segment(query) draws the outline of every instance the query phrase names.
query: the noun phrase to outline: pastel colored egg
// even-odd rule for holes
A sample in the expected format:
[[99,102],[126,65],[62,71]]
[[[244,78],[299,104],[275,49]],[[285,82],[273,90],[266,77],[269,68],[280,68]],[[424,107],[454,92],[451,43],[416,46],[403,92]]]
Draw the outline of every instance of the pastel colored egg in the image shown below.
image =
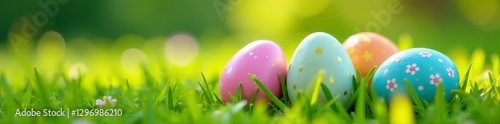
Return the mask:
[[[334,97],[339,96],[338,102],[345,103],[351,95],[353,90],[352,81],[353,83],[353,76],[355,73],[353,65],[347,53],[338,40],[329,34],[321,32],[317,32],[309,35],[304,39],[301,42],[296,49],[291,60],[287,78],[287,90],[292,102],[296,100],[297,91],[298,92],[302,90],[307,95],[313,94],[307,90],[313,83],[319,70],[324,70],[325,74],[322,80]],[[321,88],[318,97],[318,102],[323,103],[327,101]]]
[[[231,102],[230,95],[236,96],[236,93],[239,83],[241,83],[242,89],[242,96],[246,96],[245,99],[250,100],[255,91],[260,87],[250,78],[248,74],[252,74],[258,78],[276,97],[281,98],[282,96],[282,91],[278,73],[282,74],[284,79],[286,79],[287,73],[287,62],[286,57],[282,49],[274,42],[266,40],[258,40],[247,45],[237,52],[226,65],[221,75],[219,83],[220,89],[220,94],[223,102]],[[256,96],[256,100],[265,100],[271,103],[271,100],[260,89]]]
[[407,79],[416,92],[419,97],[420,98],[430,102],[434,101],[438,84],[442,83],[445,93],[445,97],[448,102],[455,96],[450,93],[453,90],[458,89],[459,80],[459,74],[455,64],[445,55],[435,50],[424,48],[414,48],[405,50],[395,54],[384,61],[373,77],[373,86],[376,93],[387,101],[396,93],[408,93],[404,80]]
[[[368,32],[361,32],[363,33],[358,33],[351,36],[343,43],[343,47],[347,50],[353,63],[355,67],[359,69],[364,78],[373,67],[377,67],[381,64],[388,58],[392,55],[398,52],[397,46],[391,41],[385,37],[376,33]],[[368,84],[369,88],[371,85],[371,80]]]

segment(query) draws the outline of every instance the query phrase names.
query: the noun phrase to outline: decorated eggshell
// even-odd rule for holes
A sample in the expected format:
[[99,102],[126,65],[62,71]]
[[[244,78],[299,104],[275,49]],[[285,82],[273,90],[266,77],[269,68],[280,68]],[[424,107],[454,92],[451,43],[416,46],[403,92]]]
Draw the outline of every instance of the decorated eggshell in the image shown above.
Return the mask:
[[[307,89],[314,81],[319,70],[324,70],[325,74],[322,81],[328,88],[334,97],[339,96],[338,102],[345,103],[351,95],[353,90],[352,81],[353,83],[353,74],[355,74],[353,65],[347,53],[338,40],[329,34],[321,32],[317,32],[309,35],[298,45],[292,57],[287,78],[287,90],[292,102],[296,100],[296,96],[298,91],[302,90],[308,95],[313,93],[307,91]],[[326,102],[326,98],[323,93],[322,89],[320,87],[318,102],[322,103]]]
[[442,83],[444,87],[446,101],[450,101],[454,95],[450,94],[451,90],[458,89],[459,80],[459,75],[455,64],[445,55],[435,50],[424,48],[414,48],[405,50],[395,54],[385,61],[376,72],[373,78],[373,86],[376,93],[387,101],[396,93],[408,93],[404,80],[404,78],[408,80],[420,98],[430,102],[434,101],[438,84]]
[[[239,82],[242,86],[242,96],[246,95],[245,99],[249,100],[255,91],[260,87],[250,78],[248,74],[252,74],[258,78],[276,97],[281,98],[282,96],[282,91],[278,73],[282,74],[284,79],[286,79],[287,71],[287,62],[285,54],[277,44],[271,41],[265,40],[258,40],[247,45],[237,52],[226,65],[221,75],[219,84],[220,88],[220,94],[223,102],[231,102],[229,93],[235,96]],[[256,96],[256,100],[265,100],[269,102],[271,101],[260,89]]]
[[[364,78],[373,67],[377,67],[381,64],[388,58],[392,55],[398,52],[397,46],[391,41],[385,37],[376,33],[368,32],[362,32],[351,36],[343,43],[343,47],[347,50],[353,63],[355,67],[359,69]],[[369,88],[371,85],[371,80],[368,84]]]

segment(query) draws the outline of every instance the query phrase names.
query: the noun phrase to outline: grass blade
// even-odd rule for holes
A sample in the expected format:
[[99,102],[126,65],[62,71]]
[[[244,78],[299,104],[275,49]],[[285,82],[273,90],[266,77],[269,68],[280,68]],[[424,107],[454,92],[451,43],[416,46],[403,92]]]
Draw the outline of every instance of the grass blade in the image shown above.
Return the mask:
[[447,113],[446,108],[446,103],[445,96],[444,87],[441,81],[438,85],[436,93],[436,97],[434,101],[435,107],[434,116],[437,116],[434,119],[434,123],[440,123],[438,124],[444,123],[444,118],[445,118]]
[[222,100],[220,98],[217,94],[213,93],[213,95],[216,99],[219,104],[223,104]]
[[168,102],[167,100],[168,108],[169,110],[173,110],[174,108],[173,94],[171,86],[168,86]]
[[496,82],[491,72],[490,73],[489,71],[488,76],[490,83],[491,90],[492,88],[493,90],[496,85]]
[[206,94],[207,98],[208,102],[209,100],[209,104],[212,104],[214,100],[213,99],[210,94],[212,94],[212,92],[209,85],[208,84],[204,74],[200,72],[202,76],[204,83],[204,84],[206,88],[205,87],[205,92],[207,92],[207,96]]
[[286,109],[286,105],[281,101],[274,95],[272,93],[264,84],[253,75],[252,74],[248,74],[252,80],[254,80],[261,90],[276,104],[281,110],[285,110]]
[[159,83],[157,82],[154,89],[154,93],[153,91],[154,95],[153,93],[154,97],[151,99],[154,99],[153,105],[155,109],[157,105],[158,98],[157,94],[158,86]]
[[[358,92],[357,96],[355,109],[356,113],[356,123],[365,123],[366,113],[366,106],[367,98],[364,97],[368,97],[367,92],[367,84],[369,80],[368,79],[370,78],[361,78],[361,83],[356,91],[357,92]],[[373,74],[376,67],[374,67],[368,72],[367,77],[371,77]],[[359,70],[359,68],[357,71],[360,76],[361,74]]]
[[324,77],[324,72],[325,74],[324,70],[320,70],[319,72],[318,70],[318,77],[316,78],[314,87],[312,96],[311,100],[310,105],[314,105],[317,102],[319,93],[320,86],[322,83],[322,81]]
[[[40,91],[41,97],[41,99],[43,103],[50,103],[48,99],[48,95],[46,91],[45,84],[43,80],[38,72],[36,68],[34,68],[35,81],[36,83],[38,88],[36,88]],[[47,105],[42,105],[45,106],[47,107]]]
[[421,100],[414,89],[411,85],[409,81],[406,79],[404,79],[405,84],[409,94],[412,100],[416,105],[417,107],[425,109],[425,108]]
[[28,108],[31,103],[32,93],[32,87],[31,82],[28,86],[27,90],[23,97],[22,108]]
[[322,111],[326,111],[328,107],[333,108],[331,109],[335,108],[333,106],[334,103],[335,105],[336,101],[340,96],[336,96],[336,97],[329,100],[328,101],[325,105],[324,103],[324,106],[319,110]]
[[464,103],[467,103],[467,110],[478,110],[476,109],[480,107],[479,106],[480,102],[475,98],[469,94],[463,91],[459,90],[452,90],[451,93],[456,95],[460,97],[463,100],[468,101]]
[[352,81],[353,81],[352,83],[354,91],[352,95],[351,95],[346,103],[346,108],[351,108],[353,105],[357,95],[359,91],[356,89],[358,89],[357,86],[359,81],[357,80],[355,76],[352,76]]
[[327,86],[323,83],[321,83],[321,87],[325,96],[328,102],[329,101],[333,99],[333,97],[330,91]]
[[206,98],[207,102],[207,104],[211,105],[213,102],[210,98],[212,96],[208,93],[207,88],[206,90],[204,86],[203,88],[203,86],[199,81],[198,83],[199,85],[202,90],[202,93],[205,98]]
[[[164,87],[160,94],[157,98],[156,101],[156,105],[161,102],[161,101],[167,97],[169,96],[167,96],[168,88],[169,87]],[[169,83],[170,82],[166,83],[169,84]]]
[[249,102],[250,104],[253,103],[259,91],[259,89],[256,89],[254,93],[253,93]]
[[236,92],[237,103],[238,102],[242,100],[242,86],[241,81],[238,85]]
[[336,102],[336,109],[338,109],[338,114],[339,112],[340,116],[348,120],[348,121],[352,121],[350,116],[349,116],[348,112],[340,102]]
[[130,85],[128,79],[126,79],[126,84],[128,92],[127,94],[130,100],[132,97],[132,88],[131,90]]
[[460,88],[460,90],[465,91],[466,91],[466,89],[467,85],[470,72],[471,68],[473,63],[471,63],[468,68],[465,74],[462,84]]
[[287,101],[289,100],[288,98],[288,94],[287,87],[285,83],[285,81],[283,77],[281,71],[279,74],[279,78],[282,90],[283,97],[282,98],[285,104],[286,104],[290,103]]
[[366,111],[366,101],[365,97],[366,85],[366,81],[362,81],[357,91],[355,92],[358,92],[356,102],[355,108],[356,116],[355,122],[360,124],[365,123]]

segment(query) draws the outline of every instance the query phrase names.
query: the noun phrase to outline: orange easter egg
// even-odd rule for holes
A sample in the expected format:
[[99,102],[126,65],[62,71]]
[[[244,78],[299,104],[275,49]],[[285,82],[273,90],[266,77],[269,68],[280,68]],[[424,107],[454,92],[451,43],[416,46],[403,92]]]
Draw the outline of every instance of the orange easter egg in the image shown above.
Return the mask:
[[[383,36],[376,33],[368,32],[361,32],[363,33],[358,33],[351,36],[343,43],[343,46],[347,51],[355,67],[359,69],[363,77],[367,75],[370,70],[371,69],[376,66],[377,67],[380,65],[388,58],[392,55],[398,52],[397,46],[391,41],[387,38]],[[370,87],[371,85],[371,78],[367,86]]]

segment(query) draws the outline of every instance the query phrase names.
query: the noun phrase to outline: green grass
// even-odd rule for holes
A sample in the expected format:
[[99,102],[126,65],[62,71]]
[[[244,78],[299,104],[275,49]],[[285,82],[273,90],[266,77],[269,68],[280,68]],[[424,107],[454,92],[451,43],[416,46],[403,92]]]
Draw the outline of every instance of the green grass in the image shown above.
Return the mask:
[[[354,93],[346,104],[336,103],[338,96],[332,96],[328,90],[320,92],[319,88],[326,89],[325,85],[317,79],[311,87],[312,96],[308,96],[303,92],[299,92],[297,101],[292,103],[288,100],[284,78],[280,73],[280,82],[284,91],[283,98],[279,99],[272,94],[256,76],[249,75],[260,88],[253,93],[250,101],[245,101],[241,93],[241,84],[236,93],[231,95],[232,103],[223,103],[218,92],[218,80],[215,76],[212,80],[208,80],[203,73],[199,74],[202,79],[193,86],[188,86],[191,82],[166,75],[160,76],[160,79],[170,79],[163,82],[157,81],[154,74],[144,65],[143,73],[144,85],[140,87],[132,86],[127,79],[123,78],[123,82],[117,86],[109,86],[95,85],[96,94],[82,88],[84,75],[77,79],[71,79],[66,75],[58,72],[54,75],[63,79],[42,76],[43,72],[39,72],[35,68],[27,77],[31,79],[22,88],[13,88],[9,85],[15,82],[8,82],[4,74],[0,74],[0,123],[71,123],[77,121],[87,121],[99,123],[227,123],[389,123],[391,119],[397,118],[389,114],[389,109],[399,109],[387,106],[388,101],[378,98],[374,90],[367,90],[368,77],[354,77]],[[411,108],[414,112],[405,114],[412,114],[416,118],[400,118],[414,120],[418,123],[491,123],[500,122],[500,106],[499,95],[500,87],[496,85],[497,79],[490,72],[486,80],[478,82],[469,81],[470,65],[459,88],[451,93],[457,95],[449,102],[444,101],[443,86],[439,85],[435,102],[431,103],[420,99],[416,94],[413,87],[405,80],[406,87],[410,92],[409,97],[414,105],[402,107]],[[123,115],[118,117],[93,117],[89,116],[79,117],[75,116],[65,117],[20,117],[14,116],[17,109],[34,108],[35,110],[67,108],[71,109],[119,109],[123,110]],[[100,99],[105,96],[111,96],[119,101],[112,106],[101,107],[95,104],[95,100]],[[263,92],[271,98],[272,103],[255,102],[255,97],[258,92]],[[319,92],[324,94],[328,102],[320,104],[316,102]],[[488,87],[479,87],[479,83],[489,83]],[[60,83],[66,83],[64,87],[59,86]],[[367,76],[373,76],[373,70]],[[319,72],[318,79],[323,78]]]

